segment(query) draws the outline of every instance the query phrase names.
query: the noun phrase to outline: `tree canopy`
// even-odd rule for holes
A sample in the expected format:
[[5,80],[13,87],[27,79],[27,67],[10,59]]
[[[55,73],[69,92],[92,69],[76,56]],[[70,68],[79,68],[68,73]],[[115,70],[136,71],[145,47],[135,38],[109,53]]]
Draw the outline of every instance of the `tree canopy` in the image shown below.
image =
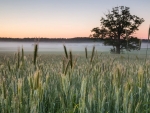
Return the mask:
[[108,14],[105,14],[105,19],[103,16],[100,20],[100,27],[101,28],[97,27],[94,28],[90,31],[93,32],[92,37],[97,38],[101,38],[104,40],[104,44],[113,46],[113,48],[114,52],[120,54],[120,50],[125,49],[129,51],[132,50],[136,50],[140,49],[141,43],[140,39],[137,38],[132,35],[137,31],[139,26],[144,22],[144,19],[139,17],[135,15],[131,15],[130,12],[130,8],[125,6],[119,6],[117,7],[112,8],[112,11],[108,11]]

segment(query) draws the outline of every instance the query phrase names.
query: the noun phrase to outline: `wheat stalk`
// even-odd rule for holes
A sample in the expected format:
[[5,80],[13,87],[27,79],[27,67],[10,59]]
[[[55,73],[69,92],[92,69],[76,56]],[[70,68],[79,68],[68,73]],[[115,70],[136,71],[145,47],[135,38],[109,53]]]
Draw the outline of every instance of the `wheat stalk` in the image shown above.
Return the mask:
[[86,60],[88,58],[87,47],[85,47],[85,52]]
[[91,58],[90,62],[92,63],[94,56],[95,50],[95,46],[93,46]]
[[68,55],[67,50],[65,45],[62,47],[64,47],[64,51],[67,59],[68,59]]
[[38,44],[35,44],[34,50],[34,54],[33,61],[34,65],[36,65],[37,54],[38,50]]

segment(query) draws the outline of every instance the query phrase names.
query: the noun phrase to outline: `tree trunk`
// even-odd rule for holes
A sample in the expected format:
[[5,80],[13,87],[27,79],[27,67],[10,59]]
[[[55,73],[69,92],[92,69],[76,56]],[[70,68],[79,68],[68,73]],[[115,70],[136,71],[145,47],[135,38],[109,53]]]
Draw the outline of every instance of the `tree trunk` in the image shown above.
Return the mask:
[[120,54],[120,45],[116,46],[116,53],[119,54]]

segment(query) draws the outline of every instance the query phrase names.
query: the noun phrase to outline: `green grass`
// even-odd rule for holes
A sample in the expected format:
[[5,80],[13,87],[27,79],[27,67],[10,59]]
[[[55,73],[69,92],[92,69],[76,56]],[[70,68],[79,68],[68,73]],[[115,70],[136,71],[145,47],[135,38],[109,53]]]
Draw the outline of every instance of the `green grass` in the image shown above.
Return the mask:
[[64,54],[39,54],[35,47],[35,52],[31,54],[24,54],[24,51],[14,54],[10,53],[4,54],[0,54],[0,113],[150,113],[150,70],[150,61],[148,56],[145,64],[145,56],[143,55],[135,54],[129,55],[129,61],[128,59],[128,55],[124,54],[120,55],[112,54],[108,54],[96,52],[94,47],[92,53],[87,50],[81,54],[80,54],[65,50]]

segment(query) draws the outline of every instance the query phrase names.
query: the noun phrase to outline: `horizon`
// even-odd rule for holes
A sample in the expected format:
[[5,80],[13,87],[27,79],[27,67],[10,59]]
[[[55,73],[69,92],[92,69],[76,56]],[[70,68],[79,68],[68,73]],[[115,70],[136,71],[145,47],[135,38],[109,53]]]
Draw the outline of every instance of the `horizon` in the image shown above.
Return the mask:
[[[72,37],[68,38],[63,37],[65,38],[57,37],[59,38],[50,37],[52,38],[46,37],[25,37],[21,38],[13,37],[15,38],[9,37],[0,37],[0,41],[2,39],[20,39],[18,40],[22,39],[20,40],[25,39],[59,39],[57,40],[62,39],[100,39],[101,41],[101,38],[97,38],[83,37],[76,37],[70,38]],[[150,39],[143,38],[141,39],[139,40],[148,40]]]
[[[0,9],[1,18],[0,37],[23,38],[27,37],[31,38],[35,37],[58,38],[67,38],[84,37],[88,37],[91,33],[92,28],[97,27],[99,27],[101,17],[105,17],[104,13],[107,14],[109,9],[110,11],[113,7],[120,6],[125,6],[130,7],[130,12],[132,15],[136,15],[141,18],[144,18],[145,22],[143,22],[134,36],[136,36],[141,39],[147,39],[148,32],[149,26],[150,15],[148,14],[148,10],[150,10],[149,3],[150,5],[150,1],[145,1],[143,2],[139,0],[135,1],[124,0],[122,1],[117,0],[113,1],[106,0],[106,1],[95,0],[93,1],[87,0],[89,1],[78,1],[80,0],[72,1],[66,0],[66,2],[62,1],[38,1],[40,0],[34,1],[13,1],[9,0],[9,2],[7,1],[3,1],[1,0]],[[139,7],[144,6],[141,8]]]

